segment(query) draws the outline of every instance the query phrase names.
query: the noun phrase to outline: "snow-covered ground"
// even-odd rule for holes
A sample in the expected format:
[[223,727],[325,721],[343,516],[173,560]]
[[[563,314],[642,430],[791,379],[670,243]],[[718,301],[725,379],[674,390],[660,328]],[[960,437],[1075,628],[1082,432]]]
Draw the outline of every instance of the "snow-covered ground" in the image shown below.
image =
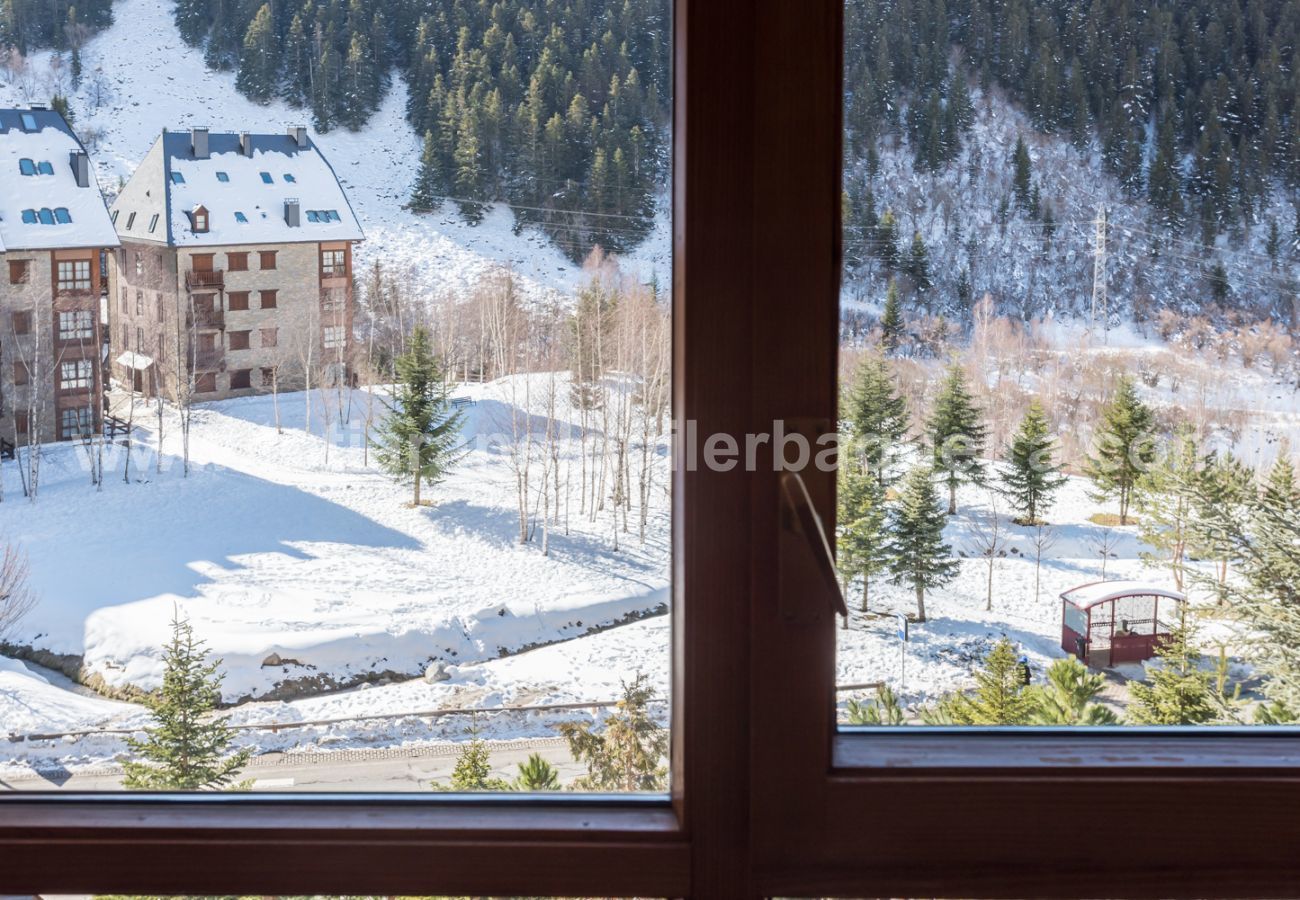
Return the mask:
[[[539,543],[519,544],[515,481],[509,452],[511,381],[458,388],[458,395],[477,401],[464,411],[467,453],[446,482],[432,491],[433,507],[410,508],[408,491],[366,463],[363,435],[365,392],[352,394],[351,424],[333,423],[327,463],[320,393],[313,392],[313,433],[306,433],[303,393],[279,398],[283,435],[275,427],[275,400],[269,396],[212,403],[194,411],[189,478],[176,457],[180,430],[170,414],[164,429],[164,472],[155,471],[156,421],[138,411],[138,454],[129,484],[121,479],[124,452],[114,447],[102,492],[89,485],[86,450],[69,444],[46,448],[37,502],[23,500],[18,466],[5,464],[0,533],[15,536],[28,557],[38,605],[11,637],[13,643],[53,654],[82,656],[87,677],[111,689],[154,687],[160,675],[160,654],[174,611],[187,618],[224,663],[226,699],[283,695],[355,682],[362,678],[420,675],[431,662],[474,663],[663,610],[668,576],[667,503],[662,497],[651,509],[646,542],[624,534],[616,551],[609,512],[593,521],[580,513],[576,490],[564,520],[553,527],[546,556]],[[580,443],[563,447],[577,483]],[[653,465],[666,468],[665,445]]]
[[[72,92],[67,64],[51,69],[49,51],[34,52],[28,59],[28,71],[8,84],[0,77],[0,106],[47,103],[57,88],[70,95],[77,133],[94,136],[89,151],[102,188],[112,195],[133,171],[163,129],[182,130],[199,124],[215,131],[282,133],[289,125],[310,123],[310,112],[274,102],[264,106],[249,101],[234,89],[234,73],[211,71],[202,64],[202,53],[184,45],[173,22],[171,0],[117,0],[112,8],[116,24],[91,38],[82,51],[84,78],[80,88]],[[501,265],[511,267],[527,297],[568,296],[583,280],[582,268],[573,264],[540,233],[530,228],[517,236],[512,233],[513,217],[505,206],[495,208],[478,227],[464,224],[451,203],[438,213],[420,216],[403,210],[417,174],[421,143],[404,117],[406,87],[399,76],[366,128],[356,133],[341,129],[313,136],[341,180],[367,237],[356,255],[357,272],[364,272],[377,260],[428,299],[453,298],[471,289],[486,272]],[[647,281],[654,274],[665,284],[670,276],[670,230],[668,214],[662,208],[649,238],[620,264],[625,272]]]

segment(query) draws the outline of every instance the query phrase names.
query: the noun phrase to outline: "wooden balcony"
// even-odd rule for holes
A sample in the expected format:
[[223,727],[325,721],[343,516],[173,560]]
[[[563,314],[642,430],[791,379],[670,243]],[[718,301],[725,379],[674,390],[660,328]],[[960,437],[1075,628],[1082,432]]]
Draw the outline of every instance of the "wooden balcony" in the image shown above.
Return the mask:
[[194,292],[208,290],[215,290],[220,291],[224,289],[224,270],[219,269],[209,270],[197,270],[192,269],[185,271],[187,291]]
[[219,302],[214,299],[213,305],[209,306],[194,304],[190,306],[187,316],[187,325],[192,328],[225,330],[224,312]]

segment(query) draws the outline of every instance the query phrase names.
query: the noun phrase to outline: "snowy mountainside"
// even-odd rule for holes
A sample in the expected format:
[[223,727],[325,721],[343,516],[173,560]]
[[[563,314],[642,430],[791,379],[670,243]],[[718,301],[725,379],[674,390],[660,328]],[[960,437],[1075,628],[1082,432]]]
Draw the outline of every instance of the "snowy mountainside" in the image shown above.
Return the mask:
[[[86,141],[103,190],[113,196],[164,129],[179,130],[200,124],[216,131],[282,133],[287,126],[307,122],[309,114],[276,101],[260,106],[237,93],[233,73],[208,70],[199,51],[185,45],[176,30],[169,0],[116,0],[113,26],[91,37],[82,51],[84,77],[80,88],[72,91],[66,61],[47,51],[33,52],[24,72],[7,81],[0,77],[0,105],[48,104],[54,93],[67,92],[76,118],[74,128]],[[470,290],[481,276],[494,267],[507,266],[518,276],[524,295],[538,300],[556,292],[567,296],[583,281],[583,273],[534,228],[513,234],[513,217],[505,206],[495,207],[479,227],[465,224],[450,203],[438,212],[420,216],[403,210],[417,174],[421,144],[405,118],[406,88],[397,78],[368,125],[356,133],[341,129],[313,136],[346,189],[366,236],[355,257],[358,277],[378,259],[389,271],[404,274],[415,291],[429,300],[453,298]],[[645,280],[656,274],[662,282],[668,280],[670,236],[667,214],[661,213],[649,238],[634,255],[622,260],[623,269]]]
[[[995,87],[971,89],[975,120],[956,159],[932,174],[918,170],[909,140],[899,133],[885,136],[878,151],[879,171],[871,178],[864,161],[855,161],[846,168],[846,190],[870,186],[879,215],[890,209],[898,219],[898,251],[906,258],[914,233],[919,233],[928,251],[932,287],[908,302],[914,309],[968,320],[971,311],[958,300],[958,284],[963,268],[968,270],[973,301],[989,292],[999,313],[1026,318],[1088,317],[1093,289],[1095,222],[1102,207],[1109,215],[1107,279],[1111,320],[1149,319],[1165,306],[1186,314],[1205,313],[1213,304],[1210,269],[1217,260],[1226,268],[1229,291],[1225,306],[1292,321],[1296,274],[1294,195],[1278,185],[1269,195],[1254,225],[1240,224],[1218,237],[1209,253],[1201,246],[1195,220],[1176,232],[1167,230],[1144,197],[1130,197],[1103,167],[1102,149],[1094,136],[1083,150],[1063,135],[1037,132],[1025,111]],[[845,236],[846,258],[860,257],[862,265],[846,274],[842,296],[847,310],[877,311],[884,298],[890,274],[875,255],[874,238],[848,221]],[[1018,137],[1024,137],[1032,162],[1032,176],[1055,220],[1055,232],[1015,204],[1012,161]],[[1278,224],[1284,245],[1275,266],[1266,251],[1271,219]],[[1005,224],[1000,219],[1001,204],[1007,203]]]

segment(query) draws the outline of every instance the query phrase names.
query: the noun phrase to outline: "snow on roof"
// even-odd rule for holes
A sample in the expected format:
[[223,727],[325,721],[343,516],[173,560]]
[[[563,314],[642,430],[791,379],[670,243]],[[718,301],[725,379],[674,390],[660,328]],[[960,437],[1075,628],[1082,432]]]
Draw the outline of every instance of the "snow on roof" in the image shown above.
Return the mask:
[[117,359],[118,364],[134,370],[146,370],[154,364],[154,360],[147,355],[135,353],[134,351],[126,351],[120,355]]
[[[364,236],[335,173],[314,142],[306,136],[301,146],[294,135],[206,133],[207,154],[196,154],[194,132],[163,132],[150,156],[161,146],[161,165],[141,165],[132,179],[147,178],[146,194],[128,187],[114,204],[120,236],[185,245],[227,245],[362,240]],[[156,192],[166,198],[160,222],[154,219],[159,210],[145,197],[153,198]],[[196,209],[207,213],[206,222],[195,221]],[[296,222],[291,206],[297,204]]]
[[19,250],[94,247],[117,247],[119,242],[87,157],[85,164],[86,186],[78,186],[72,155],[85,153],[84,147],[58,112],[42,109],[0,109],[0,252]]
[[1089,583],[1071,589],[1061,594],[1061,598],[1081,608],[1089,608],[1103,602],[1127,596],[1157,596],[1170,598],[1181,601],[1186,601],[1185,595],[1173,590],[1134,580],[1115,580]]

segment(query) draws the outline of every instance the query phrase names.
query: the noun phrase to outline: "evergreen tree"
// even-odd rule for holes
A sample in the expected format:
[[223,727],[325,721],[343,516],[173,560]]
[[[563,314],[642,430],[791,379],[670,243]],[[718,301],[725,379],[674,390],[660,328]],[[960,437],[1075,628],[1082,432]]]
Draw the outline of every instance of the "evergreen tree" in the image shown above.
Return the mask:
[[1175,438],[1171,445],[1157,457],[1148,471],[1140,475],[1135,487],[1134,500],[1141,517],[1139,536],[1144,543],[1156,550],[1160,557],[1146,554],[1148,561],[1162,560],[1169,565],[1177,590],[1184,590],[1187,551],[1193,540],[1193,521],[1199,481],[1202,474],[1202,458],[1192,429],[1183,429]]
[[60,94],[54,94],[51,99],[50,108],[60,114],[71,126],[75,121],[75,116],[66,95]]
[[276,43],[272,28],[271,7],[268,3],[261,6],[244,36],[236,84],[236,88],[251,100],[260,103],[267,103],[275,96],[277,87],[277,58]]
[[897,504],[890,512],[890,536],[887,548],[889,574],[894,583],[909,585],[915,592],[917,607],[917,621],[924,622],[926,618],[924,602],[926,591],[945,585],[955,577],[959,568],[952,556],[952,548],[943,541],[943,530],[947,520],[939,506],[931,469],[919,466],[909,474],[903,485]]
[[526,762],[518,763],[519,773],[513,785],[515,790],[526,792],[534,792],[555,791],[560,789],[558,770],[543,758],[540,753],[532,753]]
[[1283,443],[1279,450],[1279,456],[1269,470],[1261,495],[1260,502],[1263,507],[1281,515],[1300,510],[1300,488],[1297,484],[1295,469],[1289,455],[1289,444]]
[[1154,414],[1138,397],[1135,383],[1126,376],[1121,378],[1110,400],[1102,411],[1102,419],[1097,428],[1093,454],[1085,459],[1085,470],[1094,483],[1094,496],[1099,502],[1113,497],[1119,502],[1120,525],[1127,525],[1130,505],[1139,478],[1155,457],[1155,447],[1153,434]]
[[983,483],[984,467],[979,457],[983,451],[987,435],[987,428],[969,390],[964,373],[959,365],[953,364],[949,368],[938,394],[927,429],[932,448],[934,472],[947,484],[949,496],[948,512],[951,516],[957,512],[956,491],[962,483]]
[[637,674],[632,682],[623,684],[623,695],[615,712],[605,719],[603,732],[593,732],[590,722],[570,722],[560,724],[559,731],[568,742],[574,759],[587,765],[587,774],[573,784],[578,790],[626,792],[664,790],[667,785],[666,755],[668,751],[668,733],[653,720],[648,707],[655,698],[655,691],[644,674]]
[[1266,251],[1274,268],[1276,268],[1281,249],[1281,239],[1280,230],[1276,218],[1270,218],[1269,223],[1269,230],[1266,245]]
[[462,744],[448,786],[435,782],[430,786],[437,791],[451,791],[460,793],[477,792],[503,792],[512,790],[513,786],[504,779],[491,777],[490,755],[486,744],[479,736],[476,728],[471,730],[470,739]]
[[1148,667],[1150,682],[1130,682],[1131,705],[1127,714],[1134,725],[1196,725],[1210,723],[1216,716],[1210,688],[1211,675],[1200,668],[1201,655],[1192,642],[1192,630],[1183,622],[1174,627],[1155,653],[1160,665]]
[[413,211],[424,213],[438,209],[445,194],[445,190],[440,160],[432,131],[426,131],[424,139],[419,171],[409,205]]
[[882,347],[887,354],[891,354],[898,348],[904,329],[898,289],[895,281],[891,278],[888,284],[885,303],[880,322]]
[[860,362],[852,385],[845,399],[845,416],[853,438],[855,450],[861,454],[865,469],[875,477],[883,491],[898,479],[897,467],[906,447],[906,437],[910,421],[906,403],[896,389],[888,362],[881,356],[867,355]]
[[917,290],[921,292],[928,291],[931,286],[930,266],[928,250],[919,232],[915,232],[904,269],[911,278]]
[[165,649],[162,686],[145,700],[154,723],[144,729],[145,739],[127,737],[127,745],[140,759],[124,761],[124,786],[129,790],[187,791],[241,788],[234,780],[251,755],[247,749],[232,752],[234,734],[225,717],[211,717],[221,701],[221,660],[208,661],[204,643],[194,637],[192,625],[178,616],[172,622],[172,639]]
[[1024,682],[1024,670],[1010,641],[1001,637],[985,658],[981,669],[975,673],[976,689],[971,695],[959,695],[950,702],[949,715],[955,719],[957,725],[1008,726],[1029,724],[1035,711],[1034,695],[1026,689]]
[[856,700],[849,700],[846,705],[848,724],[853,725],[886,726],[897,726],[905,724],[905,715],[900,700],[888,685],[881,685],[876,700],[866,703],[862,703]]
[[396,360],[396,383],[388,417],[377,428],[373,444],[379,466],[395,478],[413,483],[413,506],[421,506],[421,484],[433,486],[442,481],[463,453],[460,441],[461,413],[453,409],[439,366],[429,347],[428,333],[417,325],[408,343],[408,351]]
[[897,219],[892,209],[886,209],[881,217],[875,240],[876,253],[886,268],[894,271],[900,267],[900,260],[898,242],[898,226]]
[[294,14],[286,39],[283,53],[284,61],[284,72],[280,96],[291,106],[299,108],[308,104],[312,97],[312,70],[311,53],[304,22],[301,14]]
[[1031,206],[1032,162],[1026,145],[1022,136],[1018,135],[1017,141],[1012,160],[1013,166],[1013,188],[1017,204],[1022,210],[1029,211]]
[[1029,689],[1033,707],[1029,720],[1035,725],[1065,726],[1093,726],[1118,724],[1118,717],[1111,709],[1093,701],[1105,687],[1105,677],[1099,673],[1092,673],[1074,657],[1055,660],[1048,669],[1046,683]]
[[969,267],[963,267],[959,273],[956,289],[957,308],[963,312],[971,309],[973,297],[973,288],[971,283]]
[[860,577],[863,583],[861,605],[862,612],[868,611],[871,579],[884,571],[889,559],[886,546],[886,521],[887,513],[884,488],[873,474],[866,471],[852,459],[839,467],[837,566],[847,585]]
[[1061,465],[1053,460],[1052,453],[1054,443],[1041,403],[1036,399],[1030,403],[1009,448],[1006,467],[1003,473],[1004,492],[1021,516],[1016,523],[1024,525],[1038,524],[1040,515],[1049,508],[1054,494],[1068,479],[1060,474]]
[[210,27],[211,23],[208,13],[208,0],[177,0],[173,10],[174,18],[181,36],[185,43],[193,47],[200,46]]
[[1210,289],[1211,297],[1216,304],[1223,305],[1227,303],[1230,293],[1230,284],[1226,268],[1221,260],[1216,260],[1211,267],[1207,276],[1207,282]]

